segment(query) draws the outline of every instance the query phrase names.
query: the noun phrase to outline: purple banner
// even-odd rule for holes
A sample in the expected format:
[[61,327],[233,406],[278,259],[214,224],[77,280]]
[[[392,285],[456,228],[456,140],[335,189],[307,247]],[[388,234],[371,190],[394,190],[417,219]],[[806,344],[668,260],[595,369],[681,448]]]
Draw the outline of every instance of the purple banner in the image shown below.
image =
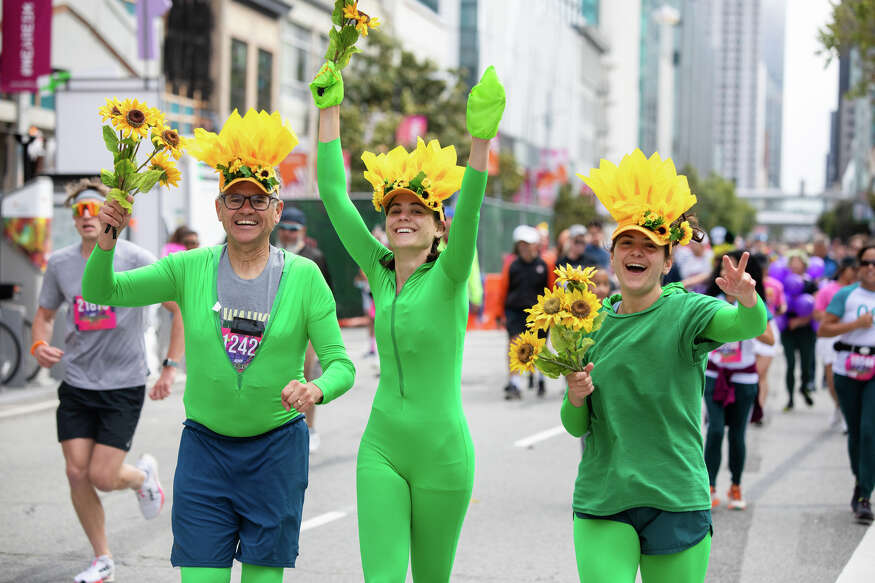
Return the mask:
[[155,19],[162,17],[172,6],[172,0],[139,0],[137,3],[137,17],[138,55],[140,59],[147,60],[155,59],[157,51],[157,37],[154,24]]
[[51,73],[51,40],[52,0],[4,0],[2,15],[2,52],[0,52],[0,93],[38,92],[37,77]]

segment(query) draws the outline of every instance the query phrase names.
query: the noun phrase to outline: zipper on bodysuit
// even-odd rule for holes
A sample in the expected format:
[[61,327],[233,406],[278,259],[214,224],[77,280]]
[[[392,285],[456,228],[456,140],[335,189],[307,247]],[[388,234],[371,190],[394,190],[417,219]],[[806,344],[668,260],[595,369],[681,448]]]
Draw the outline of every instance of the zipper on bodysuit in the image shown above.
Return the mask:
[[400,293],[393,297],[391,330],[393,345],[398,373],[400,395],[403,399],[404,396],[403,373],[402,371],[400,356],[399,354],[395,331],[395,314],[397,301]]

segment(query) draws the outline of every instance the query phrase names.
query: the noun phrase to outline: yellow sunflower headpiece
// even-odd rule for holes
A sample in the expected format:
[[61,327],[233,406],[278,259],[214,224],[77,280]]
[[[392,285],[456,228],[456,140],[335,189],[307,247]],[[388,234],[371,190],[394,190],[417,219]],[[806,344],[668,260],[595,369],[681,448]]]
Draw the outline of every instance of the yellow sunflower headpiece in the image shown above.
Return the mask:
[[429,209],[440,214],[440,219],[444,220],[443,202],[461,188],[465,167],[456,165],[457,157],[454,146],[441,147],[437,140],[432,140],[426,145],[422,139],[418,137],[416,149],[409,153],[401,146],[396,147],[387,154],[376,155],[371,152],[363,152],[362,159],[366,168],[363,176],[374,188],[373,203],[376,210],[385,211],[394,196],[403,192],[413,194]]
[[249,109],[242,118],[236,109],[231,114],[218,135],[200,128],[194,130],[194,139],[188,146],[188,153],[212,167],[220,176],[220,191],[225,192],[231,185],[241,181],[248,181],[259,186],[267,195],[279,189],[280,183],[274,170],[288,155],[298,143],[297,137],[278,112],[270,113]]
[[598,169],[593,169],[588,177],[581,174],[577,174],[592,190],[618,224],[611,238],[616,238],[620,233],[632,230],[643,233],[658,245],[688,244],[693,234],[692,226],[682,217],[697,201],[696,196],[691,193],[686,177],[678,174],[671,159],[663,159],[655,152],[648,160],[639,148],[624,157],[618,167],[603,158]]

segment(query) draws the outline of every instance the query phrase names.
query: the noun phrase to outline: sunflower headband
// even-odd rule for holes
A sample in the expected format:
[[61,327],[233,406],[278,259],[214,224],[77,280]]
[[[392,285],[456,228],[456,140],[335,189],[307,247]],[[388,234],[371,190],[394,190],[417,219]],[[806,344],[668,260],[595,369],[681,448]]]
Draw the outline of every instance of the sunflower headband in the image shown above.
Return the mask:
[[598,169],[593,169],[588,177],[581,174],[577,174],[593,191],[597,198],[602,202],[618,225],[611,238],[617,237],[620,233],[632,230],[643,233],[658,245],[687,245],[693,237],[693,229],[683,215],[697,202],[696,196],[691,193],[686,177],[678,174],[671,159],[663,159],[655,152],[648,160],[639,148],[621,159],[619,167],[602,158]]
[[276,112],[269,114],[265,111],[250,110],[241,118],[236,108],[231,114],[218,135],[200,128],[195,129],[193,142],[187,150],[191,155],[214,168],[219,175],[220,191],[225,192],[233,183],[248,181],[256,185],[267,194],[277,191],[280,185],[275,169],[288,155],[298,143],[298,139],[285,120]]
[[371,152],[363,152],[362,159],[366,168],[363,176],[374,187],[373,202],[374,208],[379,211],[385,211],[394,196],[403,192],[411,193],[418,198],[421,203],[431,210],[440,214],[441,221],[445,219],[443,202],[461,188],[465,167],[456,165],[457,155],[453,145],[442,148],[437,140],[432,140],[426,145],[422,139],[418,137],[416,149],[409,153],[401,146],[396,147],[387,154],[376,155]]

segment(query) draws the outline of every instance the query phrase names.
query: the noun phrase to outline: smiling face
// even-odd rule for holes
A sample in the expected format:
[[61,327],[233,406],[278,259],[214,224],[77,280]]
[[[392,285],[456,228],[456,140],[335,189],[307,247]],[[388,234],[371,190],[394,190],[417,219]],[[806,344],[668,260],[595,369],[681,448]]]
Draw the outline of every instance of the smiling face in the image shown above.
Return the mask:
[[870,290],[875,290],[875,248],[867,248],[860,258],[860,266],[857,272],[858,279],[865,289]]
[[387,209],[386,222],[386,234],[388,238],[389,248],[394,252],[404,249],[413,251],[430,250],[434,240],[441,237],[445,230],[443,224],[435,218],[434,212],[424,206],[415,195],[407,193],[400,193],[393,197]]
[[[272,199],[266,210],[257,210],[252,207],[251,199],[246,201],[239,209],[231,210],[218,198],[215,202],[218,219],[222,224],[230,242],[243,245],[250,245],[254,243],[269,245],[269,238],[272,231],[279,220],[283,206],[282,200]],[[254,184],[248,181],[241,181],[230,186],[223,194],[228,195],[241,195],[247,197],[255,195],[265,196],[264,191]]]
[[74,205],[73,216],[75,228],[83,240],[87,242],[94,241],[98,238],[100,224],[96,214],[91,214],[88,204],[78,204],[81,203],[92,203],[98,207],[102,205],[104,201],[96,198],[94,199],[81,199]]
[[611,254],[611,265],[619,281],[622,294],[645,295],[661,285],[662,277],[670,270],[672,263],[671,258],[667,256],[665,246],[658,245],[645,235],[636,231],[626,231],[616,237]]

